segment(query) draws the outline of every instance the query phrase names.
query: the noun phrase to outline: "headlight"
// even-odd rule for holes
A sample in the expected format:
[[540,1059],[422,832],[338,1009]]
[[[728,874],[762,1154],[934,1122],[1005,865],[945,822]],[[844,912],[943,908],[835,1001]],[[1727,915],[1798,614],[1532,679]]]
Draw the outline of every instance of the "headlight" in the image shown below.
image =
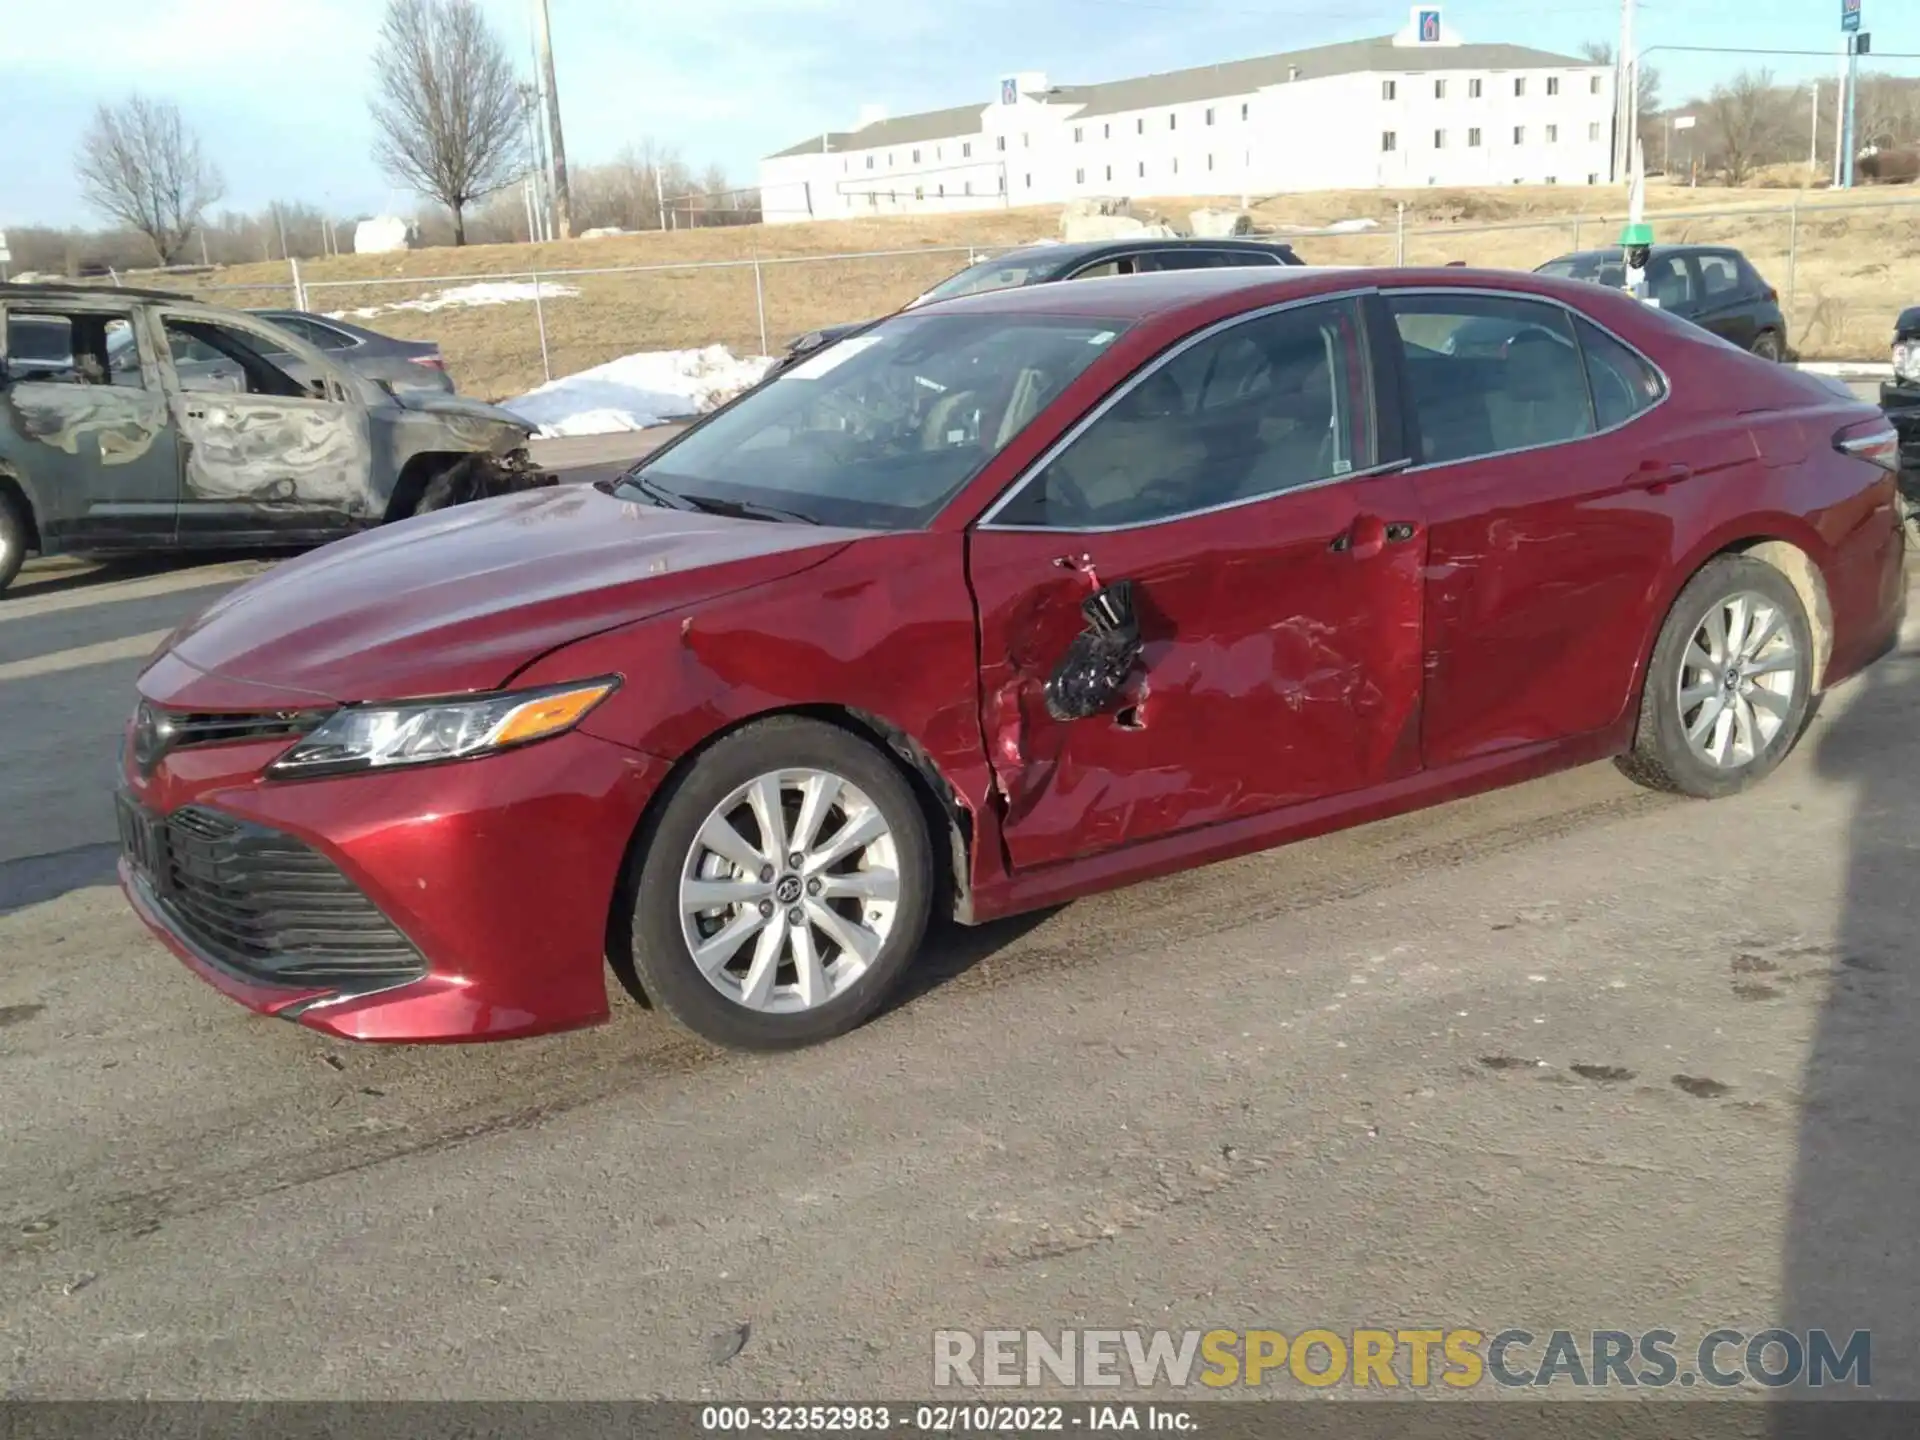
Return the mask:
[[615,677],[568,685],[442,701],[352,706],[337,711],[267,770],[269,777],[282,779],[448,761],[480,756],[550,738],[571,729],[619,686]]

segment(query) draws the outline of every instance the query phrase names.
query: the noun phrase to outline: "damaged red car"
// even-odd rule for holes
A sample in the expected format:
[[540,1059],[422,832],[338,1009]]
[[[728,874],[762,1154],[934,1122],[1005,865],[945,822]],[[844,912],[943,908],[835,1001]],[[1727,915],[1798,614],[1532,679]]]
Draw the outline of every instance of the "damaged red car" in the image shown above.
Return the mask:
[[250,1008],[361,1041],[458,1041],[526,1036],[607,1019],[607,966],[636,997],[717,1043],[754,1049],[813,1043],[855,1027],[888,1000],[936,919],[979,922],[1611,756],[1640,782],[1707,798],[1759,781],[1796,743],[1814,697],[1890,649],[1904,608],[1893,433],[1881,412],[1621,295],[1571,281],[1449,270],[1193,271],[1002,292],[916,308],[824,351],[695,426],[617,481],[488,500],[341,541],[240,587],[173,636],[142,672],[121,768],[122,882],[145,922],[203,978]]

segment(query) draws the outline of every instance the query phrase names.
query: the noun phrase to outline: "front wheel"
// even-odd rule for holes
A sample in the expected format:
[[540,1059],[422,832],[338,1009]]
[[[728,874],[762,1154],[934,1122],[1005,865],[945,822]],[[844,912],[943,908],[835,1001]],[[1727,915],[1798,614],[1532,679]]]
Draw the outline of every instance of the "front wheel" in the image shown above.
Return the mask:
[[1781,362],[1784,357],[1784,346],[1780,335],[1774,331],[1768,330],[1761,332],[1755,339],[1751,348],[1751,353],[1760,358],[1775,363]]
[[1753,558],[1726,554],[1706,564],[1676,599],[1657,640],[1645,680],[1634,748],[1619,762],[1626,775],[1643,785],[1702,798],[1718,798],[1743,790],[1769,774],[1789,753],[1806,723],[1813,687],[1811,628],[1796,590],[1779,570]]
[[0,591],[6,590],[18,575],[24,563],[31,540],[30,526],[18,507],[18,503],[9,495],[0,494]]
[[792,1048],[828,1040],[861,1024],[882,1005],[918,949],[928,923],[934,877],[927,828],[916,797],[896,766],[876,748],[838,727],[799,717],[778,717],[744,727],[701,756],[678,784],[641,844],[633,921],[632,973],[642,993],[690,1029],[716,1044],[749,1051]]

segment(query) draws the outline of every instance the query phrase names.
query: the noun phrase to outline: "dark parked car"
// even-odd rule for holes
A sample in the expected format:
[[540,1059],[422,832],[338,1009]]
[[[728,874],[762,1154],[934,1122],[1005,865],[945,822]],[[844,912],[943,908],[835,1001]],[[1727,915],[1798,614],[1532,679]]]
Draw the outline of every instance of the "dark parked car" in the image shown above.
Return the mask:
[[[1019,248],[969,266],[909,302],[903,309],[967,295],[1063,281],[1182,270],[1304,264],[1289,244],[1236,238],[1211,239],[1164,237],[1087,242],[1049,243]],[[873,323],[867,320],[821,327],[793,340],[774,373]]]
[[401,340],[340,319],[301,311],[262,309],[249,312],[307,342],[330,358],[370,378],[383,381],[398,389],[422,389],[454,394],[456,388],[437,342]]
[[[550,480],[532,467],[526,448],[532,427],[510,413],[467,398],[416,389],[391,391],[258,318],[164,293],[105,287],[0,286],[0,590],[13,580],[26,554],[317,543],[423,510]],[[220,378],[186,357],[203,353],[231,374]]]
[[[1706,245],[1654,245],[1646,273],[1650,296],[1663,310],[1701,326],[1733,344],[1771,361],[1785,360],[1787,327],[1777,292],[1737,249]],[[1536,274],[1586,281],[1617,289],[1624,285],[1623,259],[1619,247],[1566,254],[1537,268]]]
[[1882,404],[1900,432],[1903,469],[1911,473],[1915,484],[1920,486],[1920,305],[1902,311],[1896,323],[1891,355],[1893,371],[1891,379],[1883,383],[1881,393]]
[[[1894,645],[1905,603],[1891,427],[1880,411],[1792,368],[1761,362],[1621,293],[1510,272],[1235,269],[987,293],[903,312],[706,417],[615,481],[493,500],[361,536],[247,582],[175,633],[141,672],[121,771],[122,881],[139,915],[202,977],[241,1003],[339,1037],[395,1041],[497,1039],[606,1020],[605,965],[645,1001],[723,1045],[778,1048],[824,1040],[868,1018],[903,979],[935,909],[977,923],[1615,755],[1637,782],[1700,797],[1729,796],[1769,775],[1796,743],[1817,693],[1859,672]],[[1492,320],[1512,333],[1498,361],[1438,349],[1449,328]]]

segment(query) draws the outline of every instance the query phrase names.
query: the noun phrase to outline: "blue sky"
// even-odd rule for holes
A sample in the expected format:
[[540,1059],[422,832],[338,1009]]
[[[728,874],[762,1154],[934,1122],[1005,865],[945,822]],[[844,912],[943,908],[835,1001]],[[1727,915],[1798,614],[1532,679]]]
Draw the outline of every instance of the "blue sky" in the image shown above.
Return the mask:
[[[828,128],[848,128],[864,102],[896,113],[989,100],[998,74],[1041,69],[1057,82],[1089,82],[1390,32],[1405,24],[1409,5],[1354,0],[896,0],[550,0],[570,160],[587,164],[650,137],[697,166],[719,161],[739,184],[752,181],[757,157]],[[78,10],[46,0],[0,0],[0,223],[91,223],[71,175],[71,153],[94,105],[135,90],[179,103],[225,172],[230,206],[252,210],[276,199],[324,204],[337,214],[412,205],[372,165],[366,98],[382,0],[88,0]],[[1649,0],[1640,7],[1640,45],[1735,45],[1766,48],[1837,48],[1839,0]],[[1618,36],[1618,0],[1456,0],[1443,6],[1449,23],[1468,40],[1517,42],[1560,51]],[[1745,64],[1769,64],[1783,80],[1834,75],[1839,61],[1665,53],[1648,58],[1666,72],[1668,98],[1678,98]],[[1863,0],[1876,51],[1920,51],[1920,5],[1911,0]],[[530,52],[529,0],[481,0],[517,55]],[[1920,74],[1920,61],[1890,60],[1886,67]]]

